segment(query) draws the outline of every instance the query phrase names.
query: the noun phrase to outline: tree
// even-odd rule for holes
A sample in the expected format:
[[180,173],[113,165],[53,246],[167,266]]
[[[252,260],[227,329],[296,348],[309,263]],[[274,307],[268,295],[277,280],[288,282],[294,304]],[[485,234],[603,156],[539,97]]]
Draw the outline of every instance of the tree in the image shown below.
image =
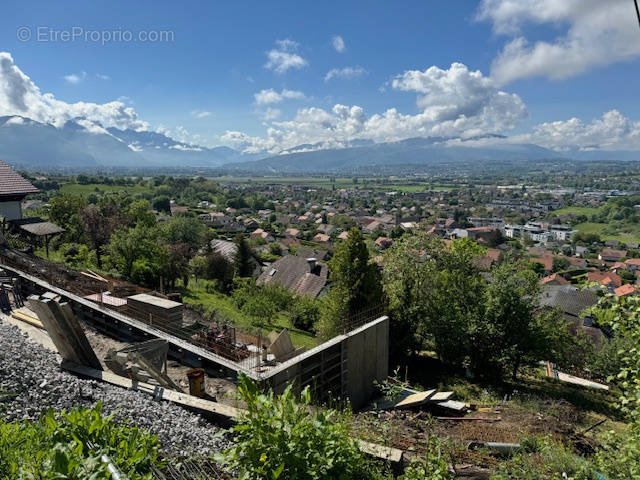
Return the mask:
[[96,253],[96,259],[98,268],[102,268],[101,249],[108,243],[116,225],[113,218],[106,216],[101,212],[99,207],[95,205],[89,205],[79,211],[79,218],[82,225],[92,247]]
[[135,227],[117,231],[112,235],[107,248],[110,256],[110,260],[122,275],[127,278],[131,278],[134,262],[143,258],[148,259],[150,264],[155,259],[161,256],[163,252],[161,247],[157,241],[158,233],[156,228],[149,228],[142,225],[138,225]]
[[210,280],[217,280],[224,291],[228,291],[232,284],[235,271],[234,265],[225,257],[221,254],[217,252],[212,252],[206,255],[204,269],[202,276]]
[[369,308],[379,305],[382,299],[382,289],[380,281],[380,275],[375,264],[371,263],[369,253],[363,235],[357,228],[353,228],[349,233],[346,239],[338,244],[333,257],[329,262],[330,279],[333,284],[323,314],[322,324],[320,330],[325,338],[342,332],[351,318]]
[[60,194],[53,197],[49,202],[49,208],[48,215],[50,220],[65,229],[64,237],[71,242],[82,243],[84,231],[79,219],[79,212],[86,206],[86,202],[83,197],[67,194]]
[[170,201],[168,196],[164,195],[160,195],[153,199],[152,205],[154,209],[160,212],[171,213],[170,205]]
[[252,251],[245,237],[238,235],[235,239],[235,243],[237,247],[237,252],[235,258],[235,266],[237,275],[241,277],[248,277],[252,275],[254,270],[253,255]]

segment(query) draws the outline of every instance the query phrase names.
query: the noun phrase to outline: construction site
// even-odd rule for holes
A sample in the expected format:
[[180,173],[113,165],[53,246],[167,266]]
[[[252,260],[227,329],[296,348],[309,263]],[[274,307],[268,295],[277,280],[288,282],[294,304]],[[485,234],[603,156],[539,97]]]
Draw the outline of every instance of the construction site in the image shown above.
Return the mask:
[[[280,391],[293,382],[300,387],[310,385],[318,402],[326,401],[330,397],[348,399],[354,408],[362,407],[371,399],[374,381],[386,379],[388,359],[388,321],[386,317],[364,318],[349,332],[307,351],[304,347],[295,349],[286,330],[256,336],[238,330],[231,325],[204,318],[178,301],[124,282],[105,278],[93,272],[78,272],[14,250],[2,250],[0,254],[2,290],[0,297],[3,310],[17,319],[40,326],[42,314],[35,306],[32,296],[42,296],[65,304],[82,325],[88,329],[98,352],[111,353],[113,358],[125,358],[129,346],[154,341],[164,344],[164,355],[172,367],[167,375],[163,373],[164,387],[185,388],[188,381],[185,371],[200,368],[209,377],[233,381],[239,373],[245,374],[265,387]],[[127,376],[141,375],[129,370]],[[119,346],[118,356],[112,353]],[[149,380],[143,376],[137,380]]]

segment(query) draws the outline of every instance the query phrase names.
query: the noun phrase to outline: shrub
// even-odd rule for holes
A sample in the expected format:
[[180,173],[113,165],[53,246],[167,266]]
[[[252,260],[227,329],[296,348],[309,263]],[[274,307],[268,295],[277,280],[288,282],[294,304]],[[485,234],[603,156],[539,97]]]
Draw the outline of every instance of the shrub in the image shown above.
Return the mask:
[[235,446],[225,452],[220,460],[237,472],[240,480],[285,479],[310,480],[339,479],[344,480],[370,480],[383,478],[379,468],[368,461],[350,435],[348,423],[333,409],[312,409],[308,386],[297,396],[289,386],[282,395],[276,395],[271,392],[261,394],[256,385],[247,376],[240,377],[238,389],[240,397],[247,405],[247,412],[240,417],[237,424],[229,431],[234,435]]
[[99,403],[94,409],[75,409],[68,413],[55,414],[50,410],[38,422],[8,423],[0,422],[0,479],[40,479],[44,480],[65,479],[80,479],[105,480],[113,478],[100,458],[105,453],[118,470],[130,480],[140,480],[150,478],[151,465],[159,465],[157,437],[144,432],[137,427],[124,426],[113,423],[111,417],[103,417],[101,406]]
[[320,316],[320,306],[316,301],[305,295],[295,298],[295,300],[289,311],[289,317],[292,324],[295,328],[307,331],[313,331],[314,327]]
[[406,469],[404,473],[399,480],[451,480],[455,478],[453,473],[449,471],[448,465],[447,461],[442,453],[439,443],[435,437],[430,437],[427,453],[424,459],[412,462]]

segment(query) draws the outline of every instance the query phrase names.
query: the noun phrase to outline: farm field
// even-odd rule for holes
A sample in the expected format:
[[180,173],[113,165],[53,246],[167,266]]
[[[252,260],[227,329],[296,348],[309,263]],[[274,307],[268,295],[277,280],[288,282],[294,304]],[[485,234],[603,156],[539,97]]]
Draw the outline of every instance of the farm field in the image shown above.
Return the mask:
[[626,230],[614,235],[605,233],[605,230],[609,225],[604,223],[585,222],[574,226],[575,229],[581,232],[588,233],[596,233],[604,240],[616,240],[622,242],[630,241],[640,243],[640,226],[634,225],[633,226],[629,225]]
[[68,183],[61,185],[60,191],[63,193],[85,196],[93,193],[106,192],[104,193],[123,192],[131,194],[144,193],[148,193],[152,192],[152,188],[148,186],[144,185],[125,186],[119,185],[91,184],[85,184]]

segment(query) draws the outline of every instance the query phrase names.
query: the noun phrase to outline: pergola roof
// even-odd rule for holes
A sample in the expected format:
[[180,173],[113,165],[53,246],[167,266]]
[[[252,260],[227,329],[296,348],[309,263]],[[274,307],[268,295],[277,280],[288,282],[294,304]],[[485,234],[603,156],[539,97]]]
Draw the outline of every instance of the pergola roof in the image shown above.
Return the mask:
[[34,223],[28,223],[20,225],[19,224],[19,228],[30,234],[38,236],[42,236],[55,234],[64,232],[64,229],[55,224],[51,222],[45,221]]

